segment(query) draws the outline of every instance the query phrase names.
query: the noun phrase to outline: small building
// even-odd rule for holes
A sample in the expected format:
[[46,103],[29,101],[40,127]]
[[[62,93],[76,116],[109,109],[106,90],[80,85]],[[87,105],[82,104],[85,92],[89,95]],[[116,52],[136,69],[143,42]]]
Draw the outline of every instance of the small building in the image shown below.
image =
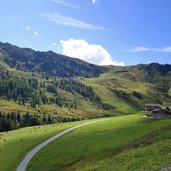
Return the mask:
[[161,105],[159,104],[144,104],[144,106],[146,110],[146,111],[150,112],[157,109],[161,109]]
[[156,109],[152,111],[151,112],[149,115],[150,117],[157,118],[171,118],[171,111],[163,109]]
[[167,111],[171,111],[171,106],[169,106],[167,107],[166,108]]

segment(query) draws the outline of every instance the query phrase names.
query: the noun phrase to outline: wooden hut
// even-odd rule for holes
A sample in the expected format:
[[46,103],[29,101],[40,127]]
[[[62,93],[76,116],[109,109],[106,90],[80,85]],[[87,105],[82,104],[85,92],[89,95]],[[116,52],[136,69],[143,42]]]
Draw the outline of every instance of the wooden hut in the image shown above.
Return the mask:
[[161,109],[161,105],[159,104],[144,104],[144,106],[146,110],[146,111],[150,112],[157,109]]
[[171,118],[171,111],[170,111],[163,109],[156,109],[150,112],[152,113],[148,116],[155,118]]

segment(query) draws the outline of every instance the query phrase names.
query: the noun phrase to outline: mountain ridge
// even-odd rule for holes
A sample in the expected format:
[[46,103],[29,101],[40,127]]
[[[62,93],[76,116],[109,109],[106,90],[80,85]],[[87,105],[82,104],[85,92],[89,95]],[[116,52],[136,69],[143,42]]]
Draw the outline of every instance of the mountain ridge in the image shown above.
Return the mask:
[[95,77],[104,72],[108,70],[108,68],[104,66],[98,66],[76,58],[72,58],[67,56],[55,53],[52,51],[43,52],[39,51],[32,50],[31,48],[21,48],[17,46],[13,45],[9,43],[4,43],[0,42],[0,46],[1,60],[2,60],[11,67],[14,68],[14,67],[20,70],[28,71],[28,70],[40,72],[46,72],[50,75],[54,76],[71,77],[77,76],[92,77],[96,76]]

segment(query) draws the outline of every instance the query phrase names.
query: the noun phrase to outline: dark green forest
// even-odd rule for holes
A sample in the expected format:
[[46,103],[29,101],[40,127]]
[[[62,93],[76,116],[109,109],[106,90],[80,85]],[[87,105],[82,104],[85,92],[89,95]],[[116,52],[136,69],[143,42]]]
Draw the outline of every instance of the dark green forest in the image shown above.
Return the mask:
[[23,127],[33,126],[42,125],[51,124],[67,122],[70,122],[82,120],[85,118],[75,117],[60,117],[58,116],[54,117],[49,114],[50,115],[43,115],[42,117],[38,116],[35,114],[33,115],[28,112],[24,114],[21,115],[19,112],[14,112],[3,114],[5,113],[0,112],[0,131],[7,131]]
[[[60,106],[61,107],[65,104],[64,99],[58,94],[58,90],[59,88],[72,93],[77,93],[85,98],[86,98],[91,101],[100,102],[100,98],[96,95],[91,87],[74,80],[69,78],[54,79],[51,81],[39,81],[35,78],[24,78],[15,76],[11,76],[8,71],[6,72],[1,72],[0,77],[0,96],[8,100],[13,100],[18,103],[23,105],[28,102],[31,106],[31,107],[35,107],[36,105],[50,103],[54,103]],[[52,97],[48,97],[45,93],[45,92],[49,92],[53,95]]]

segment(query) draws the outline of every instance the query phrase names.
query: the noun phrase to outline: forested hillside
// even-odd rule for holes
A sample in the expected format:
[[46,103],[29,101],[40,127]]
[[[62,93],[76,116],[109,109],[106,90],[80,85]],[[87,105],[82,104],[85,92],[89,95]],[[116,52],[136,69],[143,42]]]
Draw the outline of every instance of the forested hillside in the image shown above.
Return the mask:
[[[136,113],[144,110],[144,103],[159,103],[164,106],[171,105],[171,64],[162,65],[157,63],[153,63],[148,65],[142,64],[134,66],[127,66],[123,67],[117,66],[107,66],[103,67],[90,64],[81,60],[68,57],[55,53],[51,51],[47,52],[41,52],[26,48],[22,48],[6,43],[0,43],[0,117],[0,130],[6,130],[25,126],[58,122],[62,122],[78,120],[90,118],[102,117]],[[5,129],[3,125],[7,124]]]
[[19,111],[15,110],[10,112],[0,112],[0,130],[7,130],[25,126],[36,125],[59,122],[73,121],[77,120],[84,119],[82,116],[78,116],[68,117],[60,115],[61,116],[50,116],[52,113],[43,110],[43,106],[47,105],[51,106],[55,106],[59,108],[65,108],[70,109],[77,110],[77,105],[78,105],[76,100],[70,100],[64,97],[59,91],[61,90],[67,92],[71,94],[76,94],[86,100],[98,104],[102,104],[100,99],[96,93],[95,93],[91,87],[77,81],[71,78],[55,78],[50,80],[46,80],[40,81],[35,78],[25,78],[11,75],[9,71],[1,72],[0,77],[0,95],[1,99],[8,101],[12,101],[17,104],[21,106],[25,106],[35,110],[34,114],[32,111],[29,115],[29,112],[24,113],[21,115]]
[[72,58],[59,54],[57,54],[51,51],[45,52],[35,51],[31,49],[27,48],[20,48],[16,46],[12,45],[8,43],[0,43],[0,51],[1,55],[0,56],[2,61],[3,61],[7,64],[12,68],[16,68],[17,70],[30,71],[35,71],[47,74],[54,76],[69,77],[77,76],[81,76],[88,77],[97,76],[105,71],[106,71],[107,68],[94,65],[78,59]]

